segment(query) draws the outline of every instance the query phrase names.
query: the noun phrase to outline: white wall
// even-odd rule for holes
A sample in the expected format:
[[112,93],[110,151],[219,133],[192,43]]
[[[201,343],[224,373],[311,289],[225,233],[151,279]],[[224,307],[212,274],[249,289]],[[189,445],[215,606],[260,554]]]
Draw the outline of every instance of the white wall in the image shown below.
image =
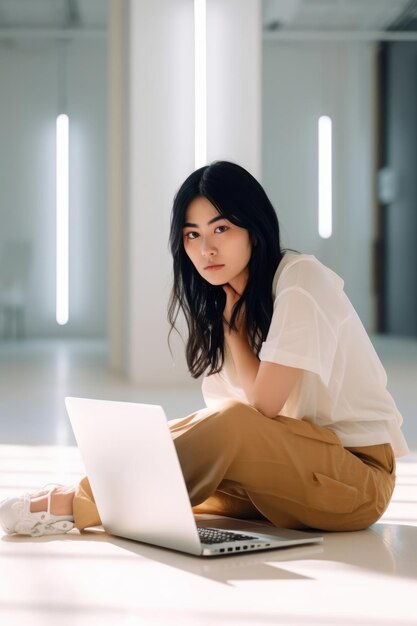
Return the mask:
[[[0,41],[0,244],[12,239],[26,239],[32,243],[32,258],[28,292],[27,332],[29,336],[103,336],[106,332],[107,253],[106,248],[107,217],[106,176],[106,74],[106,39],[78,40],[65,44],[52,40],[35,39],[31,40]],[[55,119],[60,110],[60,93],[62,81],[66,82],[68,111],[70,118],[70,323],[60,328],[55,322]],[[62,65],[63,44],[67,46],[67,61],[66,78]]]
[[[113,366],[126,370],[135,381],[173,383],[186,380],[181,344],[176,342],[174,367],[166,343],[166,304],[171,281],[171,265],[167,245],[171,199],[184,177],[193,169],[194,79],[193,3],[189,0],[147,2],[143,0],[115,0],[112,4],[122,8],[124,15],[118,33],[119,45],[131,44],[112,69],[120,99],[115,101],[114,82],[107,91],[107,50],[105,40],[78,40],[68,45],[68,105],[71,118],[71,259],[71,321],[66,328],[55,324],[55,125],[58,108],[58,79],[60,63],[56,42],[0,43],[0,141],[3,148],[0,152],[0,241],[21,237],[32,239],[34,246],[29,298],[31,305],[28,323],[29,335],[105,335],[108,309],[112,312]],[[345,278],[347,290],[368,329],[372,329],[371,258],[373,223],[373,46],[369,44],[263,43],[263,89],[261,93],[261,51],[260,3],[249,0],[212,0],[208,5],[208,159],[227,158],[240,162],[258,176],[262,170],[264,183],[278,211],[286,245],[316,254]],[[317,236],[317,152],[316,119],[322,113],[330,113],[334,120],[335,164],[334,185],[335,197],[334,238],[325,242]],[[111,197],[111,232],[107,234],[107,155],[106,100],[109,93],[112,110],[117,109],[118,123],[112,126],[111,148],[120,142],[114,156],[111,150],[110,188],[114,191],[114,167],[118,164],[118,192]],[[107,243],[118,239],[111,263],[112,285],[108,301]],[[261,170],[261,94],[263,98],[263,166]],[[119,70],[125,67],[126,84]]]
[[[374,226],[374,146],[375,142],[374,101],[374,43],[303,43],[264,41],[263,56],[263,182],[277,211],[281,224],[284,246],[314,254],[344,278],[346,290],[369,332],[374,329],[374,305],[372,291],[372,253]],[[333,120],[333,204],[333,236],[326,241],[318,236],[317,205],[317,121],[320,115],[330,115]]]

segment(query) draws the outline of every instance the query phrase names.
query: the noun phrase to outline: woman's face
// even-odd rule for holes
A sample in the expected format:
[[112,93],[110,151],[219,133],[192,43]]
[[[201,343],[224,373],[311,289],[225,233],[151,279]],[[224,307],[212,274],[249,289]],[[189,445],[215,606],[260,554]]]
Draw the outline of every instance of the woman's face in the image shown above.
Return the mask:
[[240,295],[245,288],[248,276],[248,265],[252,250],[249,233],[246,229],[237,226],[221,216],[215,207],[204,197],[198,197],[193,200],[187,208],[183,230],[184,249],[199,274],[208,282],[213,285],[223,285],[229,283]]

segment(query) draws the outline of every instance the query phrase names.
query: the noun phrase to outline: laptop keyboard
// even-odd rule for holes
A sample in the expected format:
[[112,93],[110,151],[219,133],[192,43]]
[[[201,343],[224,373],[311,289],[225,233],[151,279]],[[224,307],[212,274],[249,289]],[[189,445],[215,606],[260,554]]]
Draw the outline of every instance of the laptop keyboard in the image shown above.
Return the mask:
[[207,544],[214,544],[218,543],[238,541],[247,540],[253,540],[254,536],[252,535],[250,536],[233,532],[226,531],[213,528],[201,527],[197,528],[201,542]]

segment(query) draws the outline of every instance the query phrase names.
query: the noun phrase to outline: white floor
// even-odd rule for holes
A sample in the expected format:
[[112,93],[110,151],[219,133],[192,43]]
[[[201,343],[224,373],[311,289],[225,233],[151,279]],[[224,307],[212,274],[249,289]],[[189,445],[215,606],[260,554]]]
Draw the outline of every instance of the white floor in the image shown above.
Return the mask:
[[[398,479],[393,501],[381,521],[369,530],[355,533],[326,534],[322,545],[212,559],[202,559],[115,538],[101,533],[81,535],[74,531],[63,537],[33,539],[0,535],[0,624],[24,626],[145,625],[220,626],[233,624],[311,626],[321,625],[406,626],[417,623],[417,422],[417,341],[375,338],[374,342],[388,372],[389,386],[405,419],[405,433],[414,452],[398,462]],[[199,390],[137,390],[105,370],[105,348],[99,343],[6,343],[0,344],[0,498],[51,482],[74,483],[83,473],[82,463],[72,437],[63,407],[64,395],[81,395],[162,403],[171,419],[201,406]]]

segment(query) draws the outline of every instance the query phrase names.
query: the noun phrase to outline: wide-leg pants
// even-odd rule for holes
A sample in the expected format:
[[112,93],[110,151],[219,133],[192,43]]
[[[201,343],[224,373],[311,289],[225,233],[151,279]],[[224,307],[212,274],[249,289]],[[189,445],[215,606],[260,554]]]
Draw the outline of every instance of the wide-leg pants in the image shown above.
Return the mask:
[[[379,519],[389,503],[395,483],[395,460],[391,445],[385,444],[354,448],[344,448],[335,433],[328,429],[314,425],[305,419],[300,420],[282,416],[267,418],[251,406],[232,400],[211,409],[203,409],[183,419],[173,420],[169,424],[194,512],[217,514],[242,518],[265,518],[278,527],[302,529],[309,528],[331,531],[357,530],[366,528]],[[88,478],[84,478],[77,488],[74,500],[74,517],[76,527],[81,530],[101,523]]]

